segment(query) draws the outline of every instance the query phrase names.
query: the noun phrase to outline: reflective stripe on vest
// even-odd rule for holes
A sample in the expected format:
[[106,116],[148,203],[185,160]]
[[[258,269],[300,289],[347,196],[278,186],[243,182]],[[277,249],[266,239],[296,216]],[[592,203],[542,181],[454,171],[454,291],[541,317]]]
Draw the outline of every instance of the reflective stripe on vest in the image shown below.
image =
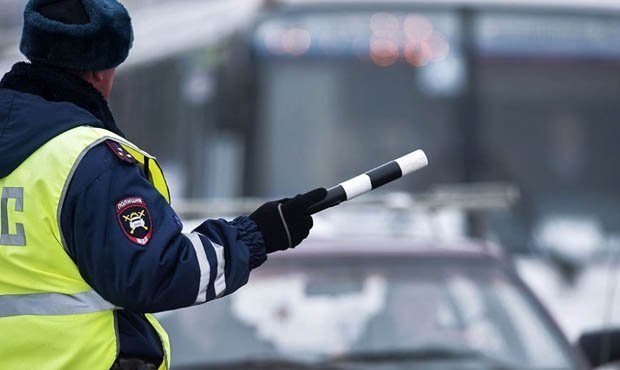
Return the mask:
[[54,293],[47,293],[16,295],[4,295],[0,296],[0,318],[5,317],[23,315],[63,315],[92,313],[119,308],[108,302],[94,291],[89,291],[71,295]]
[[[8,176],[0,179],[0,305],[0,369],[61,369],[72,370],[95,369],[108,370],[117,357],[119,349],[114,310],[119,309],[98,295],[83,279],[77,267],[66,251],[60,224],[60,215],[68,186],[81,160],[92,147],[108,139],[117,141],[139,161],[149,179],[161,194],[169,201],[169,195],[163,174],[155,159],[126,140],[108,131],[84,126],[67,131],[50,140],[38,149]],[[167,334],[152,315],[145,315],[160,337],[165,354],[160,370],[170,369],[170,349]]]

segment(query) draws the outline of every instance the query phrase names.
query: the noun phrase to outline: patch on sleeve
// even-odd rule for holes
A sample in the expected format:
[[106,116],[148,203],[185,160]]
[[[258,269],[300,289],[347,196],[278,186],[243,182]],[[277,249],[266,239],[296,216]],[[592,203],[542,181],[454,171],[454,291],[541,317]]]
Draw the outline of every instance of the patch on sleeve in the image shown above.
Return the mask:
[[108,148],[112,151],[117,158],[123,162],[130,164],[134,164],[138,163],[137,159],[124,149],[118,142],[111,140],[106,140],[105,143]]
[[139,197],[130,197],[122,200],[116,204],[116,208],[117,218],[122,229],[127,238],[134,243],[143,246],[147,244],[151,238],[153,229],[152,228],[152,220],[147,206],[143,199]]

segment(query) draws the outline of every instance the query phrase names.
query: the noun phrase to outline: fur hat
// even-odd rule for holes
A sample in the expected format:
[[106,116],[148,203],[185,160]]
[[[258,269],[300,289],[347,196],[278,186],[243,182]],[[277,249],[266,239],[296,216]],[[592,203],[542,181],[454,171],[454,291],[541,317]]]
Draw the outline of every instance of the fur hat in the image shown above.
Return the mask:
[[24,23],[20,47],[21,52],[32,62],[78,71],[99,71],[117,67],[126,59],[133,42],[133,33],[130,16],[122,4],[114,0],[29,0],[24,11]]

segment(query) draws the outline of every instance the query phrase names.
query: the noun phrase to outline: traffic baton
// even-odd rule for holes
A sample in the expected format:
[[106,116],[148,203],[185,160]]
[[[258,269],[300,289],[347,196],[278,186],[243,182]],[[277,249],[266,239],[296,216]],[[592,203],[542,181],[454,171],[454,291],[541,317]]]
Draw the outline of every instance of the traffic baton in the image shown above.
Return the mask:
[[309,207],[308,210],[310,214],[315,214],[322,211],[375,189],[425,167],[428,165],[428,160],[426,155],[423,150],[417,150],[390,162],[384,164],[370,171],[355,177],[327,190],[327,195],[325,199]]

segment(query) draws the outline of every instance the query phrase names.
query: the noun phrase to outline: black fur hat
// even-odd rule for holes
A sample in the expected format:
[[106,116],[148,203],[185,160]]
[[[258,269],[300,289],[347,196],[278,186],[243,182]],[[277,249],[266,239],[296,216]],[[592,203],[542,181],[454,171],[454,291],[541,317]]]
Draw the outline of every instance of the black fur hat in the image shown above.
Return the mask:
[[133,42],[133,33],[130,16],[124,6],[115,0],[31,0],[27,3],[24,13],[24,24],[20,46],[20,50],[30,61],[77,71],[99,71],[117,67],[126,59]]

